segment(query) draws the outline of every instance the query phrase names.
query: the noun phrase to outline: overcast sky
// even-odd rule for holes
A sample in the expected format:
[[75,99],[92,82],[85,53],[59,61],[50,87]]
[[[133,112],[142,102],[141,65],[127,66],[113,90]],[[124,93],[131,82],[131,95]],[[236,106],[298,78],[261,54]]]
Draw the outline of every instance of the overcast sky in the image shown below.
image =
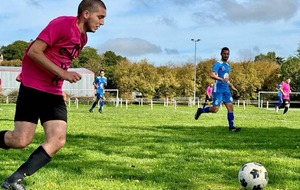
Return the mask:
[[[170,63],[179,64],[189,62],[194,62],[194,53],[195,43],[190,39],[201,39],[197,44],[197,61],[212,58],[219,58],[220,49],[225,45],[231,49],[231,61],[253,60],[255,56],[261,53],[265,54],[274,50],[277,56],[286,57],[295,55],[300,41],[300,0],[104,0],[107,7],[107,15],[104,26],[100,27],[96,33],[88,33],[89,41],[87,45],[97,49],[100,54],[110,50],[133,61],[144,59],[155,65],[166,65]],[[7,45],[17,40],[29,41],[35,38],[51,19],[63,15],[76,15],[78,5],[81,0],[7,0],[1,1],[0,12],[0,46]]]

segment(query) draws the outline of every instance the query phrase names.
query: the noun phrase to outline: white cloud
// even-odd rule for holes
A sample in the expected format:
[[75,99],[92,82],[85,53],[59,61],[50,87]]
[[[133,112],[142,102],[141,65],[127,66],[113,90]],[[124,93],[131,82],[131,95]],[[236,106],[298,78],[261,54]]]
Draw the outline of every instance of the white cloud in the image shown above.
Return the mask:
[[[231,49],[231,60],[253,59],[257,54],[275,51],[278,56],[286,57],[295,54],[299,41],[300,16],[298,0],[177,0],[104,0],[107,6],[107,17],[104,25],[94,34],[89,34],[88,46],[99,48],[99,53],[110,50],[130,59],[147,59],[151,62],[159,65],[170,62],[184,62],[193,61],[194,53],[194,44],[189,40],[194,37],[202,40],[198,43],[197,54],[198,59],[219,58],[220,47],[227,46]],[[35,38],[43,27],[53,18],[63,15],[76,15],[78,5],[81,0],[12,0],[1,2],[0,11],[0,45],[7,45],[17,40],[23,40],[28,41]]]
[[103,53],[106,51],[112,51],[120,55],[125,56],[138,56],[150,54],[157,54],[162,52],[161,48],[151,43],[141,39],[135,38],[116,38],[118,39],[109,40],[102,45],[99,49],[99,52]]
[[235,0],[229,0],[225,1],[221,0],[219,5],[224,11],[224,15],[229,21],[238,22],[258,21],[263,22],[277,21],[282,19],[285,20],[291,19],[296,14],[298,10],[299,2],[296,0],[250,0],[245,3],[240,3]]

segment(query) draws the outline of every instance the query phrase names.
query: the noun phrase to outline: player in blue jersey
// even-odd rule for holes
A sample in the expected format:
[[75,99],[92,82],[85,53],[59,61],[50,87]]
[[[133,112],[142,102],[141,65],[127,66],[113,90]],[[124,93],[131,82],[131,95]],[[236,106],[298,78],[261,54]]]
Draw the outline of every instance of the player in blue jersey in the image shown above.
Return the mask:
[[237,132],[241,130],[241,128],[234,127],[234,121],[233,104],[233,100],[229,87],[230,86],[232,90],[236,91],[237,93],[237,89],[231,84],[229,80],[230,66],[227,62],[228,58],[229,58],[230,52],[229,48],[225,47],[221,49],[221,60],[214,63],[210,76],[211,78],[216,80],[213,87],[212,103],[212,107],[198,108],[197,111],[194,117],[197,121],[198,119],[202,113],[210,113],[208,112],[214,113],[218,112],[221,103],[224,102],[228,112],[227,117],[229,125],[229,131],[233,132]]
[[99,75],[100,76],[96,77],[93,83],[94,86],[96,90],[96,99],[92,105],[92,106],[89,110],[89,112],[93,112],[94,107],[95,108],[99,101],[100,99],[100,106],[98,111],[101,113],[104,105],[105,98],[104,94],[105,88],[104,88],[107,84],[107,79],[104,75],[104,70],[100,70]]
[[280,84],[276,86],[276,88],[278,92],[277,94],[278,102],[275,107],[275,113],[278,114],[278,111],[283,101],[282,99],[282,95],[281,84]]

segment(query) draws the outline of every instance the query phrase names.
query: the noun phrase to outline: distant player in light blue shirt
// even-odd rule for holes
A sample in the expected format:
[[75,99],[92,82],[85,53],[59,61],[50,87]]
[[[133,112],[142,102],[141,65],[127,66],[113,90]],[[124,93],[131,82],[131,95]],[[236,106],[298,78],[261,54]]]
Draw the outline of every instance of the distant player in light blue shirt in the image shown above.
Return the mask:
[[275,112],[277,115],[279,108],[283,102],[282,97],[282,95],[281,84],[280,84],[276,86],[276,88],[278,92],[277,94],[278,102],[275,107]]
[[231,84],[229,80],[230,66],[227,62],[228,59],[230,54],[230,50],[226,47],[224,47],[221,51],[221,60],[214,63],[210,76],[211,78],[216,80],[214,84],[212,96],[212,102],[213,106],[209,107],[202,108],[198,108],[197,111],[194,116],[197,121],[198,119],[202,113],[207,113],[211,112],[214,113],[218,112],[221,103],[224,102],[225,105],[228,111],[227,116],[229,127],[229,131],[233,132],[237,132],[241,130],[241,128],[234,127],[234,122],[233,103],[233,99],[230,91],[229,86],[235,91],[237,92],[237,89]]
[[96,99],[92,105],[92,106],[89,110],[89,112],[92,112],[94,108],[95,108],[99,101],[100,99],[100,106],[98,111],[101,113],[102,113],[105,99],[104,93],[105,95],[105,87],[107,84],[107,79],[104,75],[104,70],[100,70],[99,74],[100,75],[96,77],[93,83],[94,86],[96,90]]

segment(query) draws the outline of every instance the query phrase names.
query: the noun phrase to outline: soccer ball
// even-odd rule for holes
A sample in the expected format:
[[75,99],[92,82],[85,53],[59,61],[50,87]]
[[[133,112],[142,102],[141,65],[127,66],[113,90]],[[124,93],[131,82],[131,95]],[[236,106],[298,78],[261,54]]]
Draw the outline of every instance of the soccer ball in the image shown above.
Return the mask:
[[267,186],[268,180],[268,173],[264,166],[262,164],[254,162],[250,162],[245,164],[240,168],[238,175],[238,179],[240,183],[244,188],[244,189],[251,190],[260,190]]

